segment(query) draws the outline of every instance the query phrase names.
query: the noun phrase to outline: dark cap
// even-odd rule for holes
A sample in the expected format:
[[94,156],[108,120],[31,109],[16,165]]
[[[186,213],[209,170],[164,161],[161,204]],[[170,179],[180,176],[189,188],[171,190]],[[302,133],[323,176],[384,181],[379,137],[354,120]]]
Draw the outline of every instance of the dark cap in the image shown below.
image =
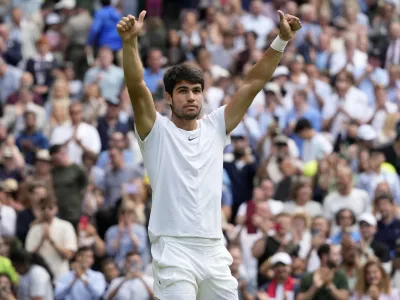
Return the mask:
[[59,153],[63,148],[63,145],[61,144],[55,144],[57,145],[52,145],[49,150],[49,154],[52,155]]
[[282,134],[279,135],[277,135],[273,140],[274,145],[275,144],[282,145],[287,145],[288,143],[288,139],[289,141],[288,137]]
[[120,99],[118,97],[114,96],[115,97],[109,97],[105,98],[106,103],[111,105],[118,106],[120,103]]

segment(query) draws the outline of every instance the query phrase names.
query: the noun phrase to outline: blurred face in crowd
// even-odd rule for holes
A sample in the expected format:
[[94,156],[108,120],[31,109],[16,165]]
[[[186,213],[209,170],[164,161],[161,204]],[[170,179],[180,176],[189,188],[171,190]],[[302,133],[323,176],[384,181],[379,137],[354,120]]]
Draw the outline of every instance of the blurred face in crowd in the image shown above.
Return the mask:
[[370,162],[370,166],[371,170],[378,172],[379,172],[381,164],[385,161],[385,158],[383,154],[375,152],[371,154],[369,162]]
[[206,70],[210,70],[212,65],[210,53],[205,49],[200,49],[197,55],[197,61],[203,71]]
[[135,254],[134,255],[130,255],[126,257],[125,264],[125,273],[129,273],[134,272],[134,273],[139,272],[142,268],[142,263],[141,258],[139,255]]
[[255,187],[253,190],[253,200],[257,203],[259,203],[265,201],[265,197],[264,197],[265,195],[262,189],[258,187]]
[[177,118],[185,120],[195,120],[199,115],[201,111],[202,107],[203,94],[202,87],[200,83],[193,83],[186,81],[181,81],[176,84],[171,95],[168,93],[166,93],[167,102],[171,107],[173,113]]
[[263,179],[260,185],[260,187],[264,194],[264,199],[271,199],[273,196],[275,191],[274,190],[274,185],[272,181],[267,179]]
[[115,119],[119,117],[120,110],[120,106],[115,104],[107,103],[107,117],[111,119]]
[[317,217],[313,219],[312,226],[312,231],[323,234],[325,237],[327,232],[328,234],[329,229],[329,225],[327,220],[325,218],[321,217]]
[[180,38],[176,30],[170,30],[168,36],[169,36],[168,40],[171,47],[179,47],[180,39]]
[[258,0],[253,0],[250,5],[250,11],[252,14],[256,16],[260,15],[262,11],[263,5],[262,1]]
[[36,126],[36,117],[35,113],[31,112],[25,114],[25,127],[28,131],[34,129]]
[[396,22],[398,23],[392,23],[390,27],[391,38],[394,39],[392,40],[399,39],[400,37],[400,23]]
[[393,204],[390,199],[381,199],[376,203],[376,207],[378,211],[381,215],[383,219],[387,219],[392,217],[393,215]]
[[277,231],[278,235],[282,236],[286,235],[289,231],[291,227],[292,222],[291,217],[284,215],[280,215],[282,216],[278,216],[276,221],[277,227],[278,228]]
[[310,4],[303,4],[300,8],[301,16],[303,21],[309,23],[311,23],[315,21],[316,19],[316,11],[314,6]]
[[123,162],[123,158],[122,153],[121,151],[115,148],[113,148],[109,150],[109,155],[111,164],[114,168],[118,168],[122,166]]
[[234,247],[229,250],[229,251],[232,256],[233,261],[231,265],[230,266],[231,272],[234,273],[238,272],[240,265],[241,267],[242,261],[242,254],[240,248],[236,247]]
[[47,54],[48,52],[49,54],[50,48],[50,44],[49,46],[48,42],[40,42],[42,43],[38,43],[38,50],[39,54],[43,56]]
[[343,263],[351,265],[353,265],[356,263],[358,252],[357,254],[358,250],[357,247],[355,243],[352,242],[345,246],[342,246],[342,251]]
[[208,23],[213,23],[215,21],[217,13],[216,8],[215,6],[209,6],[208,8],[207,6],[206,13],[206,19]]
[[342,259],[341,254],[341,249],[339,245],[331,245],[328,260],[330,263],[331,264],[336,266],[340,265]]
[[114,279],[118,277],[119,277],[120,274],[118,269],[114,261],[111,260],[104,264],[102,270],[107,281],[107,282],[111,282]]
[[292,159],[289,157],[285,157],[282,161],[280,165],[280,168],[284,176],[286,176],[286,177],[294,175],[296,173],[296,169]]
[[7,242],[1,237],[0,238],[0,256],[6,257],[10,254],[9,253],[10,248]]
[[158,72],[162,66],[162,54],[160,50],[153,49],[149,54],[148,59],[148,64],[150,68],[153,72]]
[[253,33],[249,32],[248,31],[245,35],[245,39],[247,48],[251,49],[255,49],[257,39]]
[[228,32],[230,33],[226,33],[223,38],[223,45],[225,49],[229,49],[233,47],[234,43],[234,37],[233,32]]
[[112,64],[113,60],[113,54],[111,50],[107,48],[101,48],[98,55],[100,66],[103,68],[107,68]]
[[319,37],[319,46],[320,50],[325,51],[331,50],[330,49],[331,41],[331,37],[327,34],[321,34]]
[[18,24],[22,21],[23,13],[22,15],[22,10],[19,8],[13,8],[12,11],[12,18],[13,22],[17,23]]
[[35,166],[35,170],[38,175],[47,175],[50,173],[51,169],[51,163],[50,161],[42,160],[38,159],[40,160],[36,160]]
[[39,203],[40,199],[42,199],[48,196],[47,189],[43,186],[35,186],[32,191],[29,195],[30,201],[30,205],[33,207],[37,207]]
[[368,285],[368,286],[375,285],[379,286],[380,283],[382,279],[382,274],[380,269],[377,264],[371,264],[367,267],[365,277],[366,275],[366,281]]
[[282,263],[278,263],[273,266],[274,275],[275,279],[281,282],[286,280],[290,274],[291,270],[291,267],[286,265]]
[[353,224],[353,218],[352,213],[348,210],[344,210],[339,214],[338,219],[338,225],[343,229],[350,228]]
[[376,232],[376,227],[371,225],[364,221],[361,221],[359,225],[360,229],[360,232],[363,238],[363,239],[367,240],[374,236]]
[[48,202],[49,203],[43,204],[41,204],[41,211],[42,219],[46,222],[51,222],[56,215],[58,211],[56,204]]
[[115,132],[111,135],[110,144],[111,147],[115,147],[122,150],[125,148],[125,140],[124,135],[120,132]]
[[342,192],[347,192],[352,183],[352,173],[350,169],[349,168],[345,168],[343,167],[338,170],[336,174],[336,185],[339,192],[344,193]]
[[53,90],[53,98],[58,99],[67,98],[69,94],[68,83],[63,79],[59,79],[54,83]]
[[75,125],[76,125],[82,122],[83,118],[83,114],[82,105],[79,103],[75,103],[71,105],[69,111],[72,123]]
[[28,72],[24,72],[22,76],[21,77],[20,82],[21,86],[28,87],[32,87],[34,82],[34,79],[32,74]]
[[308,183],[303,185],[297,190],[296,195],[296,202],[304,203],[308,202],[311,198],[312,194],[312,191],[311,184]]
[[241,158],[246,154],[246,150],[248,146],[248,142],[246,138],[244,137],[234,137],[233,142],[234,149],[233,152],[235,156],[236,159],[240,159]]
[[78,256],[77,258],[77,262],[81,265],[84,270],[90,269],[92,266],[94,262],[94,258],[93,251],[88,249],[87,250],[81,251]]
[[297,91],[296,91],[293,97],[293,100],[295,108],[298,109],[302,108],[306,103],[306,99],[304,93]]

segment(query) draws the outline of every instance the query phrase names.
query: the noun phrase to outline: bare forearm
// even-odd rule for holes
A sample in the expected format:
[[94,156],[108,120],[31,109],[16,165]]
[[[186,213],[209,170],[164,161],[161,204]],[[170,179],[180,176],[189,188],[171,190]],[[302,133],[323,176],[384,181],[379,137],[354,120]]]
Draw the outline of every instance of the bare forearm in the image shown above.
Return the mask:
[[332,297],[336,300],[344,300],[348,298],[348,292],[345,290],[343,290],[337,289],[335,285],[334,284],[330,284],[329,287]]
[[129,90],[130,86],[134,87],[137,83],[142,81],[144,76],[144,72],[138,49],[138,41],[136,37],[129,42],[123,42],[123,66],[125,81]]

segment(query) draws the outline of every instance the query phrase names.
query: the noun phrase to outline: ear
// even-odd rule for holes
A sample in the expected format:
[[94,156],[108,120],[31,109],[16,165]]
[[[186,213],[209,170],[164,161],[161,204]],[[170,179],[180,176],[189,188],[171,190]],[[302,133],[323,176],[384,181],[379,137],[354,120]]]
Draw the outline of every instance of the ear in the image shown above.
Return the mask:
[[165,92],[165,98],[168,104],[168,105],[172,106],[172,99],[171,95],[167,92]]

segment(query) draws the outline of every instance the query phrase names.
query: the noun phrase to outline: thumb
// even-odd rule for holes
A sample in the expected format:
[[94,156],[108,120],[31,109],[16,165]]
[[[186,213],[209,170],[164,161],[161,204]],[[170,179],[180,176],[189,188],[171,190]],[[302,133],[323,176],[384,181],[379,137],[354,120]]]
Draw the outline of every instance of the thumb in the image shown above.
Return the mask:
[[284,20],[284,13],[280,10],[278,10],[278,13],[280,17],[280,22],[282,23]]
[[139,16],[139,20],[137,21],[142,22],[143,22],[146,14],[147,13],[144,9],[140,14]]

